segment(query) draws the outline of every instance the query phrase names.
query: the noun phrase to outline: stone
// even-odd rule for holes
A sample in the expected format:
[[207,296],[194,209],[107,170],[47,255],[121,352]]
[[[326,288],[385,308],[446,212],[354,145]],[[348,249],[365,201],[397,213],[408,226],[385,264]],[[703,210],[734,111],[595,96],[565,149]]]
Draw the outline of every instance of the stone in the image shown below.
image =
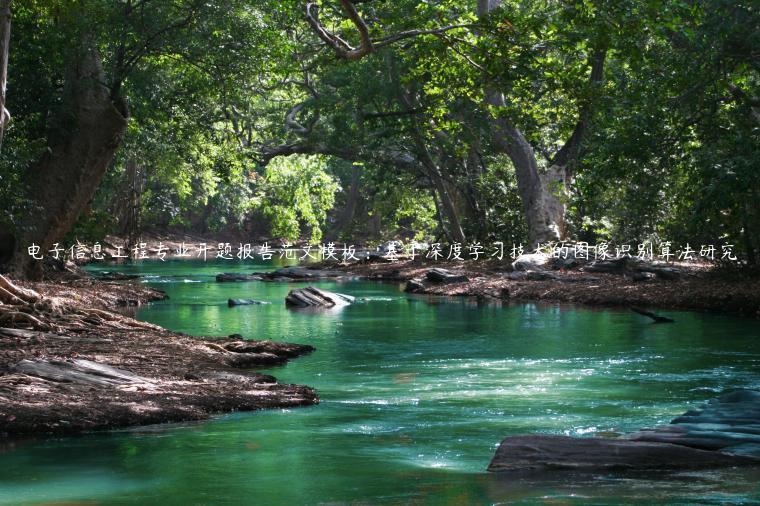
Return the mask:
[[552,259],[549,255],[540,253],[534,253],[530,254],[525,254],[521,255],[511,264],[514,271],[540,270],[547,266],[551,263]]
[[558,279],[558,276],[552,273],[546,271],[538,270],[530,270],[526,272],[526,279],[529,281],[537,281],[554,280]]
[[423,291],[426,287],[418,280],[412,279],[407,282],[405,286],[404,291],[408,293],[417,293]]
[[489,467],[489,471],[506,471],[536,469],[582,469],[593,470],[620,469],[687,469],[741,465],[760,465],[760,391],[738,390],[713,399],[698,409],[693,409],[676,418],[669,424],[634,432],[619,439],[575,438],[562,436],[540,435],[508,437],[502,441]]
[[261,305],[270,304],[270,302],[250,299],[234,299],[230,298],[228,301],[228,307],[231,307],[245,305]]
[[563,469],[604,471],[606,470],[646,470],[695,469],[721,466],[754,465],[760,464],[760,459],[739,455],[730,455],[713,451],[707,451],[669,443],[630,441],[625,439],[589,438],[578,438],[566,436],[540,435],[506,437],[501,443],[488,467],[488,472]]
[[439,283],[453,283],[466,282],[470,280],[464,275],[452,273],[452,272],[445,269],[435,268],[430,270],[426,274],[426,279],[432,282]]
[[344,306],[348,305],[354,302],[355,298],[351,296],[322,290],[310,286],[305,288],[291,290],[286,297],[286,305],[290,306],[303,308],[308,307],[319,307],[328,308]]
[[258,275],[251,275],[236,273],[221,273],[216,276],[216,282],[230,282],[253,281],[260,280],[263,278]]
[[342,276],[341,272],[333,270],[314,269],[310,269],[299,267],[287,267],[280,268],[270,272],[256,272],[251,275],[258,276],[263,280],[268,281],[290,282],[295,281],[304,281],[322,279],[333,279]]

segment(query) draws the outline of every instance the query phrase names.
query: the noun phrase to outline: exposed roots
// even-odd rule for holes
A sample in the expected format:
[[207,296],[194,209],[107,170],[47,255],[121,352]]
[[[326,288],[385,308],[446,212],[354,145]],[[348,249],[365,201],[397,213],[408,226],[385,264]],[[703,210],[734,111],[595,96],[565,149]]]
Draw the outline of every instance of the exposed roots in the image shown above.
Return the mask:
[[120,330],[139,329],[161,330],[160,327],[144,322],[140,322],[125,316],[98,309],[80,307],[58,297],[45,297],[34,291],[18,286],[0,274],[0,326],[4,327],[59,332],[77,332],[91,330],[93,326],[101,326]]

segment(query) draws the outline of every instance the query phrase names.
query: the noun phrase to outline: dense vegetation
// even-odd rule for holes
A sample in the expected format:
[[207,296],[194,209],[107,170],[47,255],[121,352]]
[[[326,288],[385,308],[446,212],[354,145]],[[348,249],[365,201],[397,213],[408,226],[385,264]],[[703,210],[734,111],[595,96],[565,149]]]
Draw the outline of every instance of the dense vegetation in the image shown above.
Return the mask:
[[391,1],[375,0],[217,0],[29,0],[13,2],[6,107],[10,113],[0,153],[2,260],[29,275],[25,249],[33,242],[45,249],[64,238],[90,240],[111,232],[130,237],[147,228],[236,233],[249,237],[364,240],[402,238],[533,243],[561,239],[627,242],[730,244],[747,262],[756,263],[760,254],[760,12],[755,2],[730,0],[471,0]]

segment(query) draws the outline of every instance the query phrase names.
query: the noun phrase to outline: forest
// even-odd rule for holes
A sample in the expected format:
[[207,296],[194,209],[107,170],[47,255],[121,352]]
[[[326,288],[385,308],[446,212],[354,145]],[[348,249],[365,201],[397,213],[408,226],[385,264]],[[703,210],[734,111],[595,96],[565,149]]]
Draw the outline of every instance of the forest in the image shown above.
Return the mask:
[[132,238],[142,230],[172,230],[243,237],[370,242],[397,238],[469,243],[496,240],[527,245],[561,240],[622,243],[731,244],[746,264],[757,265],[760,236],[760,147],[759,16],[756,4],[732,0],[686,1],[398,1],[312,2],[284,1],[31,0],[4,4],[5,111],[0,155],[2,259],[9,271],[33,277],[27,247],[101,239],[106,233]]

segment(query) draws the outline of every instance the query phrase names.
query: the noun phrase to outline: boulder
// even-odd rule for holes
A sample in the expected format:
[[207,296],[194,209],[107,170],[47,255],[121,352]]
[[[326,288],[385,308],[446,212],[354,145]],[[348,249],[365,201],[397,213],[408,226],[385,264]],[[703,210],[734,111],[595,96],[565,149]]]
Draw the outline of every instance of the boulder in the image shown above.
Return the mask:
[[512,264],[513,271],[543,270],[542,269],[550,265],[552,257],[546,254],[540,253],[534,253],[530,254],[526,254],[520,255]]
[[405,286],[404,291],[408,293],[417,293],[423,291],[426,287],[418,280],[412,279],[407,282]]
[[231,307],[245,305],[259,305],[270,304],[266,301],[261,301],[250,299],[234,299],[230,298],[228,301],[228,306]]
[[715,398],[697,410],[690,410],[673,420],[670,424],[638,431],[619,439],[585,438],[545,435],[520,436],[508,437],[502,441],[489,467],[489,471],[504,471],[557,468],[598,470],[613,469],[688,469],[719,466],[760,465],[760,391],[740,390]]
[[470,280],[464,275],[452,273],[452,272],[445,269],[435,268],[430,270],[426,274],[426,279],[432,282],[439,283],[453,283],[466,282]]
[[649,470],[692,469],[721,466],[752,465],[760,464],[760,459],[692,448],[680,445],[666,443],[633,441],[624,439],[578,438],[564,436],[542,435],[508,436],[501,442],[488,468],[492,472],[561,469],[586,470]]
[[236,273],[221,273],[216,276],[216,282],[230,282],[253,281],[260,280],[263,278],[258,275],[251,275]]
[[351,296],[322,290],[311,286],[304,288],[291,290],[286,297],[286,305],[296,307],[321,307],[328,308],[348,305],[354,302],[355,298]]
[[749,390],[737,390],[712,400],[696,410],[691,410],[672,420],[670,424],[649,429],[645,429],[629,435],[630,440],[640,441],[673,443],[698,448],[753,456],[760,459],[760,392]]

